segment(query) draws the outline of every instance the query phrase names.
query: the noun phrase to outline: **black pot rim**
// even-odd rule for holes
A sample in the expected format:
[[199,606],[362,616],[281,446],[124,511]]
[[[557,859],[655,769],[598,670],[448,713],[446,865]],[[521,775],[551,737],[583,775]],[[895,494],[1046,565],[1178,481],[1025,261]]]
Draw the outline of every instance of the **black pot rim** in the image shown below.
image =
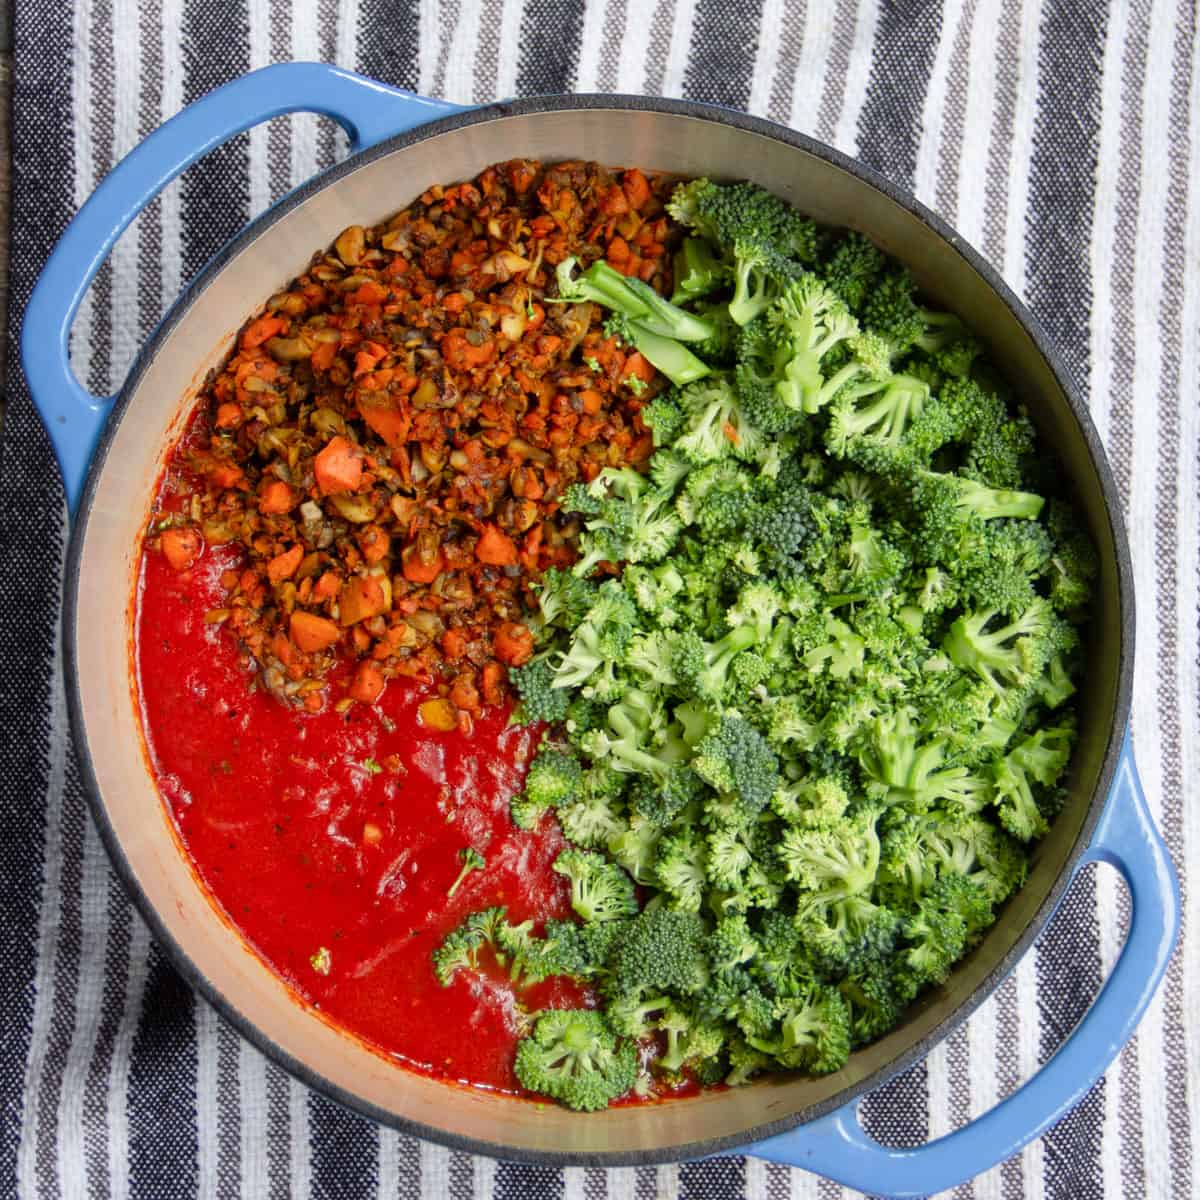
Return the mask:
[[[777,124],[730,109],[704,103],[634,95],[580,94],[519,99],[468,109],[435,120],[360,151],[296,189],[251,223],[222,249],[189,284],[140,351],[101,431],[72,527],[67,556],[63,613],[64,670],[70,723],[85,791],[103,843],[126,891],[179,973],[248,1041],[308,1087],[382,1125],[468,1153],[542,1165],[609,1167],[666,1163],[737,1150],[816,1119],[876,1089],[922,1059],[989,996],[1041,934],[1074,878],[1074,869],[1091,838],[1112,785],[1131,703],[1134,633],[1133,574],[1119,496],[1100,439],[1065,362],[1046,332],[988,262],[940,217],[874,170],[822,143]],[[1122,639],[1113,720],[1097,785],[1075,842],[1060,873],[1018,939],[970,995],[927,1034],[879,1069],[824,1101],[734,1135],[652,1149],[579,1154],[557,1151],[537,1151],[469,1138],[400,1117],[359,1098],[295,1059],[250,1020],[205,976],[171,934],[141,888],[107,814],[84,733],[76,640],[79,568],[98,479],[106,463],[116,431],[145,372],[184,315],[229,260],[304,200],[381,157],[455,129],[515,116],[588,109],[647,111],[687,116],[726,125],[796,147],[853,175],[907,210],[945,242],[983,278],[1030,336],[1064,393],[1086,446],[1101,489],[1115,551]]]

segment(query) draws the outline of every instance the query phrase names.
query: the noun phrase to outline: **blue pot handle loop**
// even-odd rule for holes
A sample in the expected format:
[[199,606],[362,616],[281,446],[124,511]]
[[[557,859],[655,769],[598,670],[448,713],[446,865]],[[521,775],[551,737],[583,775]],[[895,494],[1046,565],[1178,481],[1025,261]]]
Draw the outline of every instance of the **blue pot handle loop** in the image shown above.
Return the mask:
[[910,1149],[888,1149],[869,1137],[858,1122],[857,1100],[815,1121],[747,1148],[745,1153],[810,1170],[870,1194],[894,1197],[918,1197],[952,1188],[1013,1155],[1068,1113],[1086,1094],[1133,1033],[1167,968],[1180,923],[1180,897],[1171,859],[1146,806],[1127,733],[1113,786],[1091,844],[1078,865],[1101,860],[1119,869],[1130,889],[1132,923],[1119,959],[1089,1011],[1048,1063],[1015,1093],[965,1127],[928,1144]]
[[33,400],[51,437],[61,469],[69,506],[74,511],[88,465],[113,398],[94,396],[76,380],[69,361],[69,335],[77,310],[94,276],[124,229],[179,173],[235,135],[273,117],[301,111],[323,114],[335,120],[349,133],[354,151],[457,110],[458,106],[423,98],[326,64],[295,62],[272,65],[234,80],[193,103],[147,137],[107,175],[68,226],[42,272],[24,315],[21,344],[22,364]]

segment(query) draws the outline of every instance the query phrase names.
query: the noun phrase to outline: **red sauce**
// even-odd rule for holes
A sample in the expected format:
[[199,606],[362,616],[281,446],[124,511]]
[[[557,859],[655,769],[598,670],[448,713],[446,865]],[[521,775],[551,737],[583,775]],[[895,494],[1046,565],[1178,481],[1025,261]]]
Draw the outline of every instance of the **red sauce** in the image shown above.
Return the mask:
[[[377,709],[355,704],[345,713],[297,714],[262,692],[251,692],[232,638],[203,618],[221,602],[220,572],[238,563],[235,550],[209,547],[193,569],[178,575],[160,554],[144,554],[139,591],[136,652],[145,733],[154,773],[184,846],[212,897],[255,950],[304,1000],[380,1051],[425,1074],[518,1093],[512,1065],[518,1029],[517,997],[503,972],[459,973],[447,989],[436,983],[429,954],[469,912],[495,904],[507,904],[512,921],[570,916],[569,884],[550,867],[565,842],[552,819],[536,832],[516,830],[508,815],[509,798],[519,789],[541,731],[508,725],[506,711],[487,709],[470,737],[423,728],[416,708],[432,691],[416,682],[392,681]],[[592,1003],[591,995],[572,980],[556,979],[521,991],[519,1000],[528,1011]],[[472,872],[448,901],[447,892],[459,872],[458,852],[469,844],[485,854],[487,870]],[[311,959],[328,950],[328,974],[316,970]],[[395,755],[399,770],[382,766]]]

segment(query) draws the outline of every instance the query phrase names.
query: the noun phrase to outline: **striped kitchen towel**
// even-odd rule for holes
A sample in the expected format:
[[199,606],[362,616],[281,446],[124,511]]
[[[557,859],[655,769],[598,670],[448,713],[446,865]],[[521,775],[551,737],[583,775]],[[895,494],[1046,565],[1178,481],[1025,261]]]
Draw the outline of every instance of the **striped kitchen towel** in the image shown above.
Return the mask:
[[[46,255],[73,213],[116,160],[178,108],[238,73],[287,58],[334,61],[398,85],[463,103],[544,91],[621,91],[683,96],[748,109],[830,142],[913,190],[973,242],[1038,313],[1088,395],[1127,507],[1139,601],[1134,733],[1149,801],[1184,875],[1200,839],[1197,620],[1200,430],[1200,88],[1193,0],[547,0],[15,0],[14,194],[11,335]],[[27,1197],[451,1197],[826,1198],[850,1193],[806,1173],[739,1158],[660,1168],[555,1171],[472,1158],[378,1128],[302,1088],[240,1039],[180,982],[119,889],[88,816],[65,722],[57,625],[66,518],[51,452],[14,368],[3,429],[0,480],[0,642],[8,656],[0,691],[0,1194]],[[1188,918],[1180,951],[1136,1038],[1075,1112],[1021,1154],[953,1193],[978,1199],[1196,1196],[1192,1143],[1200,1134],[1200,921]],[[1083,875],[1050,931],[990,1000],[923,1063],[865,1102],[867,1127],[899,1145],[938,1136],[994,1104],[1043,1063],[1085,1009],[1117,952],[1128,905],[1113,872]],[[345,151],[343,137],[312,118],[263,126],[216,153],[169,189],[121,241],[82,309],[75,331],[76,368],[95,392],[116,390],[140,340],[204,260],[257,211]]]

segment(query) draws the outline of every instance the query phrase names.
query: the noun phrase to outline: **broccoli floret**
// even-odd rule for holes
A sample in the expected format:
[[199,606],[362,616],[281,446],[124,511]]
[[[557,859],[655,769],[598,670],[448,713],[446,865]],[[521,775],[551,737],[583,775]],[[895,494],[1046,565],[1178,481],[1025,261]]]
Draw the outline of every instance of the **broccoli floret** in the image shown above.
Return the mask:
[[523,801],[518,820],[517,803],[513,803],[514,822],[522,829],[531,829],[546,809],[567,804],[579,794],[583,777],[582,765],[575,756],[563,750],[543,747],[531,764],[526,778]]
[[830,820],[811,828],[791,826],[784,829],[778,848],[779,859],[788,877],[817,902],[828,903],[868,892],[874,884],[879,866],[881,848],[877,828],[880,809],[862,805],[853,816]]
[[734,442],[731,434],[741,423],[737,395],[726,376],[713,376],[708,379],[679,389],[679,402],[685,417],[684,432],[675,440],[674,450],[691,464],[699,466],[733,454]]
[[673,260],[674,291],[670,299],[673,304],[687,304],[727,285],[731,275],[728,265],[717,256],[711,244],[702,238],[690,237],[683,241]]
[[756,643],[756,632],[752,626],[740,624],[715,643],[706,643],[692,630],[673,634],[669,640],[672,669],[681,687],[699,700],[717,702],[729,685],[730,668],[740,653],[751,648]]
[[[569,571],[549,568],[534,585],[544,626],[559,626],[572,630],[582,619],[595,602],[597,586]],[[584,498],[591,504],[591,498],[583,491]]]
[[719,1053],[724,1045],[726,1034],[721,1025],[708,1022],[676,1000],[668,1006],[657,1022],[656,1028],[666,1036],[666,1048],[654,1064],[656,1070],[674,1073],[698,1060],[711,1058]]
[[535,659],[525,665],[509,668],[509,678],[520,697],[520,704],[514,711],[512,718],[513,724],[525,724],[539,722],[556,722],[565,719],[569,698],[565,691],[553,688],[555,673],[551,665],[545,659]]
[[554,688],[573,688],[583,686],[602,668],[612,666],[622,658],[636,624],[636,610],[631,599],[616,581],[608,581],[597,590],[594,602],[574,629],[569,646],[555,666]]
[[585,1010],[546,1010],[538,1015],[532,1034],[518,1043],[515,1067],[517,1079],[526,1090],[549,1096],[578,1111],[596,1111],[633,1088],[638,1068],[637,1052],[633,1042],[617,1038],[600,1012]]
[[707,882],[707,849],[704,839],[695,828],[689,828],[665,835],[658,843],[654,874],[658,886],[668,895],[675,906],[682,911],[697,912],[701,907]]
[[763,736],[741,717],[725,715],[716,729],[701,742],[692,763],[693,769],[707,782],[720,791],[735,794],[743,810],[750,816],[764,809],[780,783],[778,759]]
[[586,923],[618,920],[637,913],[637,901],[633,881],[623,869],[596,852],[569,848],[558,855],[553,865],[554,871],[568,878],[571,884],[571,901],[573,909]]
[[856,232],[849,232],[843,236],[824,265],[823,272],[826,283],[842,300],[852,312],[860,313],[887,261],[886,256],[867,238]]
[[1021,613],[1002,624],[994,624],[1000,612],[995,608],[965,614],[952,622],[942,647],[951,660],[962,669],[974,672],[999,695],[1021,686],[1039,673],[1048,659],[1055,630],[1051,610],[1045,601],[1037,599]]
[[447,891],[447,898],[451,898],[471,872],[484,869],[486,865],[483,855],[472,846],[459,851],[458,858],[462,866],[459,874]]
[[719,185],[704,178],[679,184],[667,204],[668,213],[677,221],[710,241],[727,254],[739,238],[757,237],[777,248],[777,253],[802,262],[813,262],[817,252],[817,231],[814,223],[778,197],[758,185],[748,182]]
[[557,817],[564,834],[572,843],[590,849],[605,849],[610,839],[621,833],[624,827],[621,816],[611,796],[591,790],[585,785],[580,798],[557,807]]
[[794,389],[788,387],[781,389],[777,386],[784,381],[784,373],[791,358],[789,342],[778,336],[765,317],[759,317],[742,328],[736,339],[736,380],[739,398],[743,411],[750,422],[766,435],[780,434],[799,428],[806,416],[799,404],[792,404],[795,398]]
[[680,764],[673,766],[659,781],[646,777],[640,778],[631,791],[630,807],[639,817],[653,824],[664,828],[672,823],[690,804],[699,799],[706,790],[703,781],[690,767]]
[[807,1071],[813,1074],[826,1074],[841,1069],[848,1061],[851,1035],[849,1009],[843,996],[834,988],[814,983],[803,995],[787,998],[776,1003],[776,1015],[780,1035],[775,1056],[784,1066]]
[[774,335],[787,349],[786,365],[775,387],[784,407],[810,414],[821,408],[820,394],[825,382],[823,375],[823,359],[860,333],[859,325],[839,297],[811,273],[805,273],[785,286],[768,315],[768,322]]
[[1049,598],[1056,610],[1069,614],[1084,611],[1089,603],[1098,569],[1098,562],[1094,546],[1069,507],[1060,501],[1052,500],[1047,511],[1047,525],[1053,545],[1049,573],[1050,585]]
[[680,996],[696,995],[706,986],[709,976],[706,963],[704,922],[698,914],[660,907],[644,909],[630,924],[619,941],[613,947],[609,973],[602,986],[607,996],[647,996],[666,992]]
[[814,537],[817,529],[810,492],[800,484],[787,488],[777,488],[773,495],[758,507],[751,510],[745,533],[755,546],[764,566],[775,571],[782,579],[789,579],[803,570],[798,558]]
[[685,426],[685,416],[678,402],[677,394],[673,391],[659,394],[644,407],[641,414],[644,423],[652,431],[655,449],[672,446]]
[[780,295],[797,273],[797,268],[758,233],[749,233],[736,239],[732,244],[734,292],[728,306],[729,315],[736,324],[744,326],[764,312]]
[[838,988],[848,1005],[850,1020],[851,1046],[856,1047],[873,1041],[893,1028],[900,1018],[903,1008],[893,985],[891,971],[877,963],[869,963],[850,973],[839,983]]
[[438,948],[433,951],[432,960],[435,976],[441,986],[449,986],[457,972],[462,969],[472,969],[478,966],[478,957],[481,950],[488,946],[494,947],[498,929],[505,924],[506,908],[501,906],[472,913],[442,941]]

